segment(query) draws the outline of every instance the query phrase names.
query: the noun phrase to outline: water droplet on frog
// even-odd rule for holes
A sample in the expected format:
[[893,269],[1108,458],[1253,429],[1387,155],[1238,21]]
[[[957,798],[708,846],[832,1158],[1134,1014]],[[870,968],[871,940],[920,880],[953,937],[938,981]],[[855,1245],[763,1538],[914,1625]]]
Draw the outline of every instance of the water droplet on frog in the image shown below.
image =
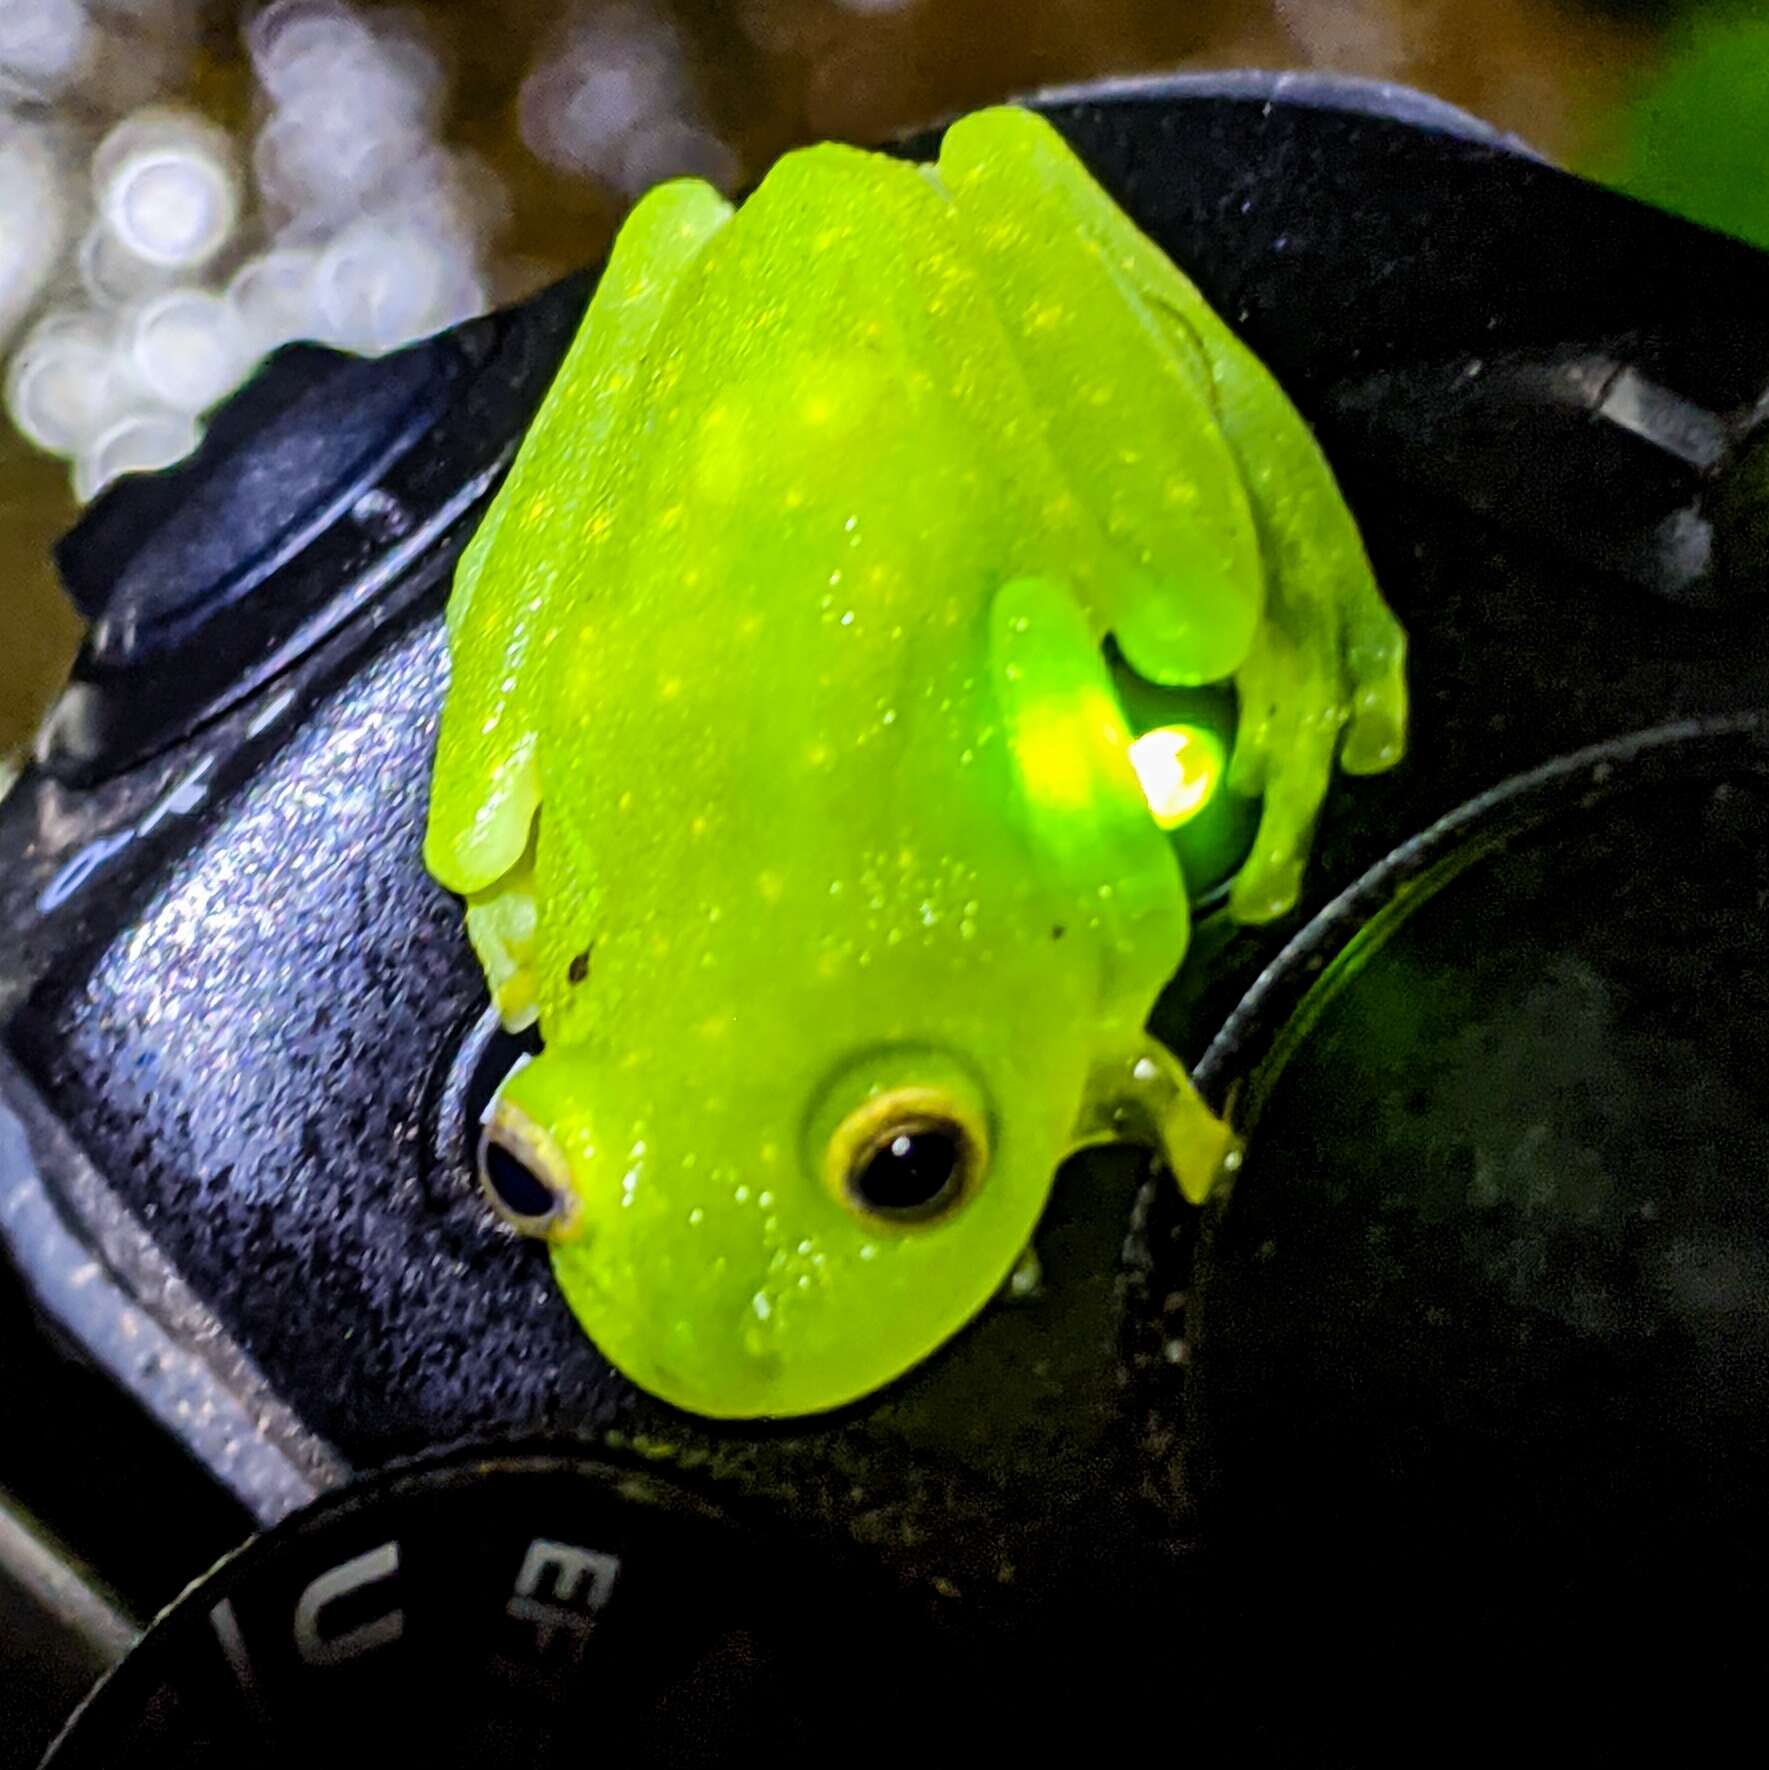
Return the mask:
[[699,1227],[704,1221],[704,1210],[697,1206],[690,1210],[687,1219],[690,1226]]
[[848,610],[840,617],[840,624],[845,627],[853,625],[854,620],[854,611]]
[[769,1190],[764,1190],[758,1195],[757,1204],[764,1210],[771,1209],[775,1202],[774,1194]]
[[737,1204],[746,1204],[749,1200],[751,1195],[749,1186],[740,1184],[734,1189],[733,1197]]

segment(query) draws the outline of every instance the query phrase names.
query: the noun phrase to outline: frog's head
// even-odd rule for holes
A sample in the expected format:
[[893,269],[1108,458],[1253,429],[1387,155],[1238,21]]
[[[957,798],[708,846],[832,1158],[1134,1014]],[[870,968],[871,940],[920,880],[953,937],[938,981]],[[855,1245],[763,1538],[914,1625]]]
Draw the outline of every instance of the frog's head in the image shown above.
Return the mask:
[[961,1052],[961,1040],[903,1040],[871,1045],[829,1066],[758,1063],[734,1037],[687,1068],[668,1065],[667,1095],[632,1069],[602,1068],[568,1045],[549,1050],[508,1080],[487,1123],[481,1151],[481,1181],[505,1218],[551,1242],[555,1274],[570,1305],[601,1352],[643,1388],[689,1411],[716,1417],[788,1416],[830,1409],[874,1391],[927,1356],[971,1319],[1000,1287],[1030,1239],[1073,1130],[1076,1093],[1042,1063],[1029,1073],[1024,1050],[989,1065]]

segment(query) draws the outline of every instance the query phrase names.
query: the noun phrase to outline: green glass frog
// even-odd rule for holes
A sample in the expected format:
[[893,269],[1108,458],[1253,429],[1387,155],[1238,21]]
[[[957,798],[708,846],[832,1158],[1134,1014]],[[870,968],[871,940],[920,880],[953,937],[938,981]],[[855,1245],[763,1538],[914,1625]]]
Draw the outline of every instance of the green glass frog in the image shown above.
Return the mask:
[[1314,440],[1272,378],[1040,117],[1003,107],[954,123],[933,166],[825,144],[785,156],[738,211],[694,180],[652,190],[621,231],[579,336],[458,573],[447,619],[453,676],[442,718],[425,857],[436,878],[466,899],[467,928],[507,1025],[538,1023],[545,1049],[503,1085],[485,1129],[481,1175],[505,1215],[550,1242],[556,1280],[595,1345],[642,1388],[716,1417],[806,1414],[865,1396],[923,1359],[981,1310],[1026,1250],[1063,1157],[1086,1143],[1139,1138],[1161,1152],[1190,1199],[1205,1196],[1235,1143],[1144,1023],[1189,939],[1185,882],[1139,778],[1101,644],[1157,685],[1234,682],[1240,708],[1229,786],[1264,798],[1256,841],[1232,888],[1234,913],[1258,921],[1290,909],[1330,771],[1387,769],[1405,743],[1404,636],[1378,594],[1357,531]]

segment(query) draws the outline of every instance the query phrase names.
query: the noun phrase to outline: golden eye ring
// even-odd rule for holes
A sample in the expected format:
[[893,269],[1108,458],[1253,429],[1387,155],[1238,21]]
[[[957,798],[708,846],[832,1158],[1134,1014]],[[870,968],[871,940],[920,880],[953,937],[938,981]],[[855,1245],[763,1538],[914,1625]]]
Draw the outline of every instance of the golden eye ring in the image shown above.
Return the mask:
[[824,1158],[824,1182],[834,1198],[869,1226],[882,1230],[916,1230],[947,1221],[974,1197],[987,1172],[989,1152],[988,1130],[977,1113],[953,1093],[938,1087],[898,1087],[868,1098],[844,1119],[830,1140]]
[[521,1234],[549,1240],[563,1239],[571,1233],[577,1219],[577,1200],[565,1154],[551,1134],[511,1102],[496,1102],[482,1129],[477,1152],[477,1171],[480,1184],[496,1213]]

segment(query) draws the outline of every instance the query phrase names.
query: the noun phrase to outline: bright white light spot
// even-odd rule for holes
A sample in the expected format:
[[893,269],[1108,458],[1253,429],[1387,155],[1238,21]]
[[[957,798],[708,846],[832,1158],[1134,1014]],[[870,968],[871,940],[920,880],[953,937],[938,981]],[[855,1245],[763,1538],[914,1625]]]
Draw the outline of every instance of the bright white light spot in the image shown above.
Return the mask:
[[195,268],[206,262],[230,238],[238,215],[240,198],[228,137],[199,117],[174,110],[154,108],[127,118],[109,133],[94,157],[93,176],[102,215],[122,248],[147,263],[170,268]]
[[65,242],[69,216],[59,168],[45,132],[0,120],[0,343],[35,301],[53,270]]
[[43,98],[53,97],[71,83],[82,70],[92,32],[92,22],[78,0],[0,0],[0,92]]
[[228,285],[227,298],[253,350],[264,355],[294,340],[314,337],[323,327],[314,290],[314,277],[319,254],[310,249],[284,248],[255,257],[241,266]]
[[127,333],[130,364],[143,385],[157,401],[175,411],[194,414],[210,409],[235,388],[249,370],[251,358],[248,342],[233,310],[223,298],[197,289],[177,289],[149,299],[134,314]]
[[1221,775],[1224,757],[1218,741],[1208,732],[1186,726],[1167,726],[1148,731],[1131,744],[1129,754],[1156,822],[1163,829],[1175,829],[1194,817],[1210,799]]
[[89,502],[113,480],[127,473],[153,471],[175,464],[196,448],[202,432],[189,415],[151,411],[130,414],[108,430],[76,459],[73,478],[75,495],[82,502]]
[[88,310],[73,310],[49,314],[28,333],[8,368],[5,403],[12,421],[30,442],[51,453],[71,455],[116,421],[137,392],[118,359],[111,323]]
[[325,252],[315,273],[316,301],[328,341],[358,352],[377,354],[410,342],[462,317],[461,308],[470,301],[471,265],[457,244],[385,220],[368,219],[347,229]]

